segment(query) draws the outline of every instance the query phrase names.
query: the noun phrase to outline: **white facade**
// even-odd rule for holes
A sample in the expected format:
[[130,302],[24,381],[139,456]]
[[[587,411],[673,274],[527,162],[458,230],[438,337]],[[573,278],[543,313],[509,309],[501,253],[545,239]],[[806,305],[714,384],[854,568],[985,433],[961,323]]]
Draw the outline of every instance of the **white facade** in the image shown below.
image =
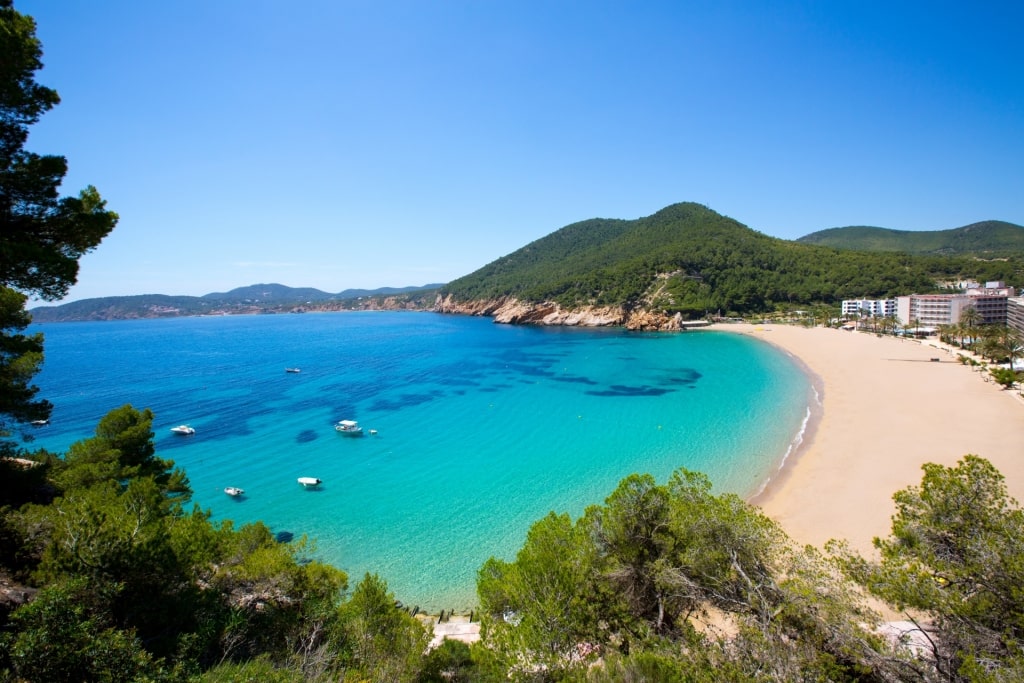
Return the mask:
[[849,316],[856,315],[863,316],[886,317],[896,315],[896,300],[874,300],[863,299],[859,300],[842,300],[842,316]]

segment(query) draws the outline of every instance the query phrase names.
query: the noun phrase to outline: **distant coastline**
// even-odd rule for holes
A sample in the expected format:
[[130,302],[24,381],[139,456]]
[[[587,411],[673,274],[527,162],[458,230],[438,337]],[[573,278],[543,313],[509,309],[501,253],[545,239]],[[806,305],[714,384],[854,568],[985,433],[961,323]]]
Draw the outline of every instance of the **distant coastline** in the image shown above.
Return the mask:
[[334,294],[310,288],[293,288],[278,284],[259,284],[239,288],[223,293],[213,293],[200,296],[177,296],[153,294],[91,298],[54,306],[40,306],[28,310],[36,323],[148,319],[200,316],[245,315],[368,310],[432,310],[441,283],[410,287],[386,287],[373,290],[350,289]]

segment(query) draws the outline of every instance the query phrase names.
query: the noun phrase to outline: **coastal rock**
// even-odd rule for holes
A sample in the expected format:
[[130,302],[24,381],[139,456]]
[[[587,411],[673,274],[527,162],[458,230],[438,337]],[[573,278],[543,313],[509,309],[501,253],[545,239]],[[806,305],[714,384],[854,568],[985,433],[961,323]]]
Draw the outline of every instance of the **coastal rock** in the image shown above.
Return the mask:
[[521,324],[575,326],[588,327],[623,326],[630,330],[659,331],[681,331],[692,325],[684,322],[680,313],[670,316],[663,313],[640,308],[627,312],[620,306],[588,306],[566,309],[554,302],[528,303],[512,297],[463,301],[456,301],[449,295],[444,297],[438,296],[434,308],[435,312],[494,317],[494,322],[504,324]]
[[623,320],[622,310],[614,307],[585,307],[567,310],[552,301],[535,304],[527,304],[516,301],[508,303],[497,310],[494,315],[495,322],[511,324],[532,324],[593,327],[621,325]]
[[621,325],[625,318],[623,310],[619,307],[604,307],[590,306],[568,309],[563,309],[559,304],[552,302],[528,303],[512,297],[505,297],[494,299],[463,301],[454,301],[451,296],[437,298],[434,310],[440,312],[493,317],[495,323],[510,324],[560,325],[595,327]]
[[650,311],[643,309],[636,309],[631,311],[625,322],[625,327],[630,330],[651,331],[678,331],[684,329],[681,315],[677,313],[673,316],[669,316],[663,313]]
[[451,295],[444,297],[438,295],[434,307],[434,312],[482,316],[493,316],[494,312],[510,301],[516,301],[510,297],[488,299],[464,301],[455,301]]

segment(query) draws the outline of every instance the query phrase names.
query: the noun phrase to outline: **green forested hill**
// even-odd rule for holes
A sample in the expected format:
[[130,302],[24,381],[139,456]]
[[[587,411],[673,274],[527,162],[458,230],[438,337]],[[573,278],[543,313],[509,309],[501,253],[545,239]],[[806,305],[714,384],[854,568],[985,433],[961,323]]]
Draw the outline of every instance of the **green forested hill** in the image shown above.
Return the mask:
[[628,308],[645,307],[693,318],[714,311],[745,313],[769,310],[778,304],[832,303],[844,298],[877,297],[934,290],[937,279],[966,276],[1012,280],[1013,266],[1006,263],[986,263],[943,257],[912,256],[898,253],[867,253],[794,242],[766,236],[696,203],[680,203],[638,220],[595,219],[569,225],[447,285],[441,292],[455,301],[472,301],[512,296],[527,302],[553,301],[567,307],[586,305],[622,305]]
[[801,237],[797,242],[866,251],[904,252],[914,254],[951,255],[968,255],[984,258],[1014,256],[1024,257],[1024,226],[1000,221],[985,221],[954,229],[935,231],[906,231],[864,226],[855,226],[823,230]]

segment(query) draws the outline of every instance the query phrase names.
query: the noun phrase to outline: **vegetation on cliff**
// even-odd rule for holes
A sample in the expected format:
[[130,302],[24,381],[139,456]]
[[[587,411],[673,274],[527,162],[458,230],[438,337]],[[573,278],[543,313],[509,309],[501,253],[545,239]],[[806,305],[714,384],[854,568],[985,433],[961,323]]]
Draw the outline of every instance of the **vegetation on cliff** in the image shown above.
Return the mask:
[[772,310],[778,305],[803,305],[838,302],[844,298],[885,297],[906,293],[935,291],[936,281],[968,276],[1011,280],[1013,265],[1001,262],[980,264],[963,258],[930,257],[893,253],[868,253],[797,243],[763,235],[702,205],[681,202],[647,217],[631,221],[595,219],[569,225],[444,286],[442,295],[461,302],[513,298],[528,302],[552,301],[566,308],[585,306],[621,306],[628,310],[641,307],[694,319],[716,311],[741,314]]

